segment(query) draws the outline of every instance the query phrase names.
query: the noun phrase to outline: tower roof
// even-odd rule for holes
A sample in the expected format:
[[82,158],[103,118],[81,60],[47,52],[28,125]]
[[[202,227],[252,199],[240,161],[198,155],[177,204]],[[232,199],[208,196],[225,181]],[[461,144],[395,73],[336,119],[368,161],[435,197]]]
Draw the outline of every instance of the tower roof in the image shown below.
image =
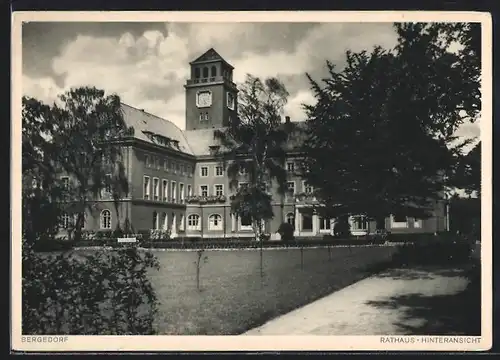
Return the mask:
[[219,53],[212,48],[210,48],[210,49],[190,63],[190,65],[197,64],[205,63],[218,62],[223,62],[232,69],[234,69],[234,67],[227,62]]

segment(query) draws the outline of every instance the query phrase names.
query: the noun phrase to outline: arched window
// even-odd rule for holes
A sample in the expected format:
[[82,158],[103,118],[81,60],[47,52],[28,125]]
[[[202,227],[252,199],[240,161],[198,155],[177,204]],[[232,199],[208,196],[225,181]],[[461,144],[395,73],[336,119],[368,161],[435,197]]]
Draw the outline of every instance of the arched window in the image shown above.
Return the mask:
[[195,214],[192,214],[188,216],[188,230],[199,230],[200,228],[200,219],[199,215]]
[[103,210],[100,215],[100,228],[103,229],[111,229],[111,212],[108,210]]
[[208,230],[215,231],[224,229],[223,228],[222,219],[221,215],[217,214],[213,214],[209,216]]
[[214,66],[212,66],[211,69],[211,77],[216,77],[217,75],[217,68]]
[[204,67],[203,70],[203,78],[208,78],[209,74],[209,72],[208,67]]
[[153,227],[151,227],[155,230],[157,230],[159,227],[159,220],[157,212],[155,212],[157,211],[153,212]]
[[293,213],[288,213],[286,216],[286,221],[287,223],[293,225],[291,226],[295,226],[295,217]]
[[196,79],[200,78],[200,70],[199,68],[195,68],[194,70],[195,76]]

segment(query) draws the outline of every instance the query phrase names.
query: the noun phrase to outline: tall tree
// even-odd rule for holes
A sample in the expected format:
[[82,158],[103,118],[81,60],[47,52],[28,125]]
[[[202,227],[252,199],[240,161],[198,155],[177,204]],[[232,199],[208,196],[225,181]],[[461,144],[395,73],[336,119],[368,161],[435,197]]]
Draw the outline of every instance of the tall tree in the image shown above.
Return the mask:
[[318,103],[306,107],[308,118],[308,135],[303,148],[306,155],[303,168],[305,178],[316,190],[316,197],[326,206],[322,209],[333,217],[352,214],[364,214],[371,218],[382,218],[390,214],[420,217],[428,216],[436,201],[442,198],[444,187],[451,185],[450,180],[463,149],[471,140],[458,141],[454,131],[465,121],[476,121],[481,104],[471,100],[479,90],[479,77],[474,74],[464,77],[464,67],[478,69],[467,62],[464,52],[450,51],[450,43],[467,38],[463,33],[476,34],[465,23],[451,28],[438,24],[394,24],[399,37],[397,46],[390,51],[377,47],[371,52],[346,53],[346,67],[338,71],[332,63],[327,62],[328,76],[321,86],[308,75]]
[[481,142],[478,142],[463,158],[457,167],[456,176],[455,181],[458,187],[464,190],[466,194],[470,195],[474,194],[479,197],[481,196]]
[[[263,237],[263,221],[273,218],[271,199],[272,184],[276,184],[278,193],[283,195],[286,190],[286,172],[285,165],[286,153],[284,147],[287,140],[287,132],[280,120],[289,94],[283,84],[276,77],[263,80],[248,74],[243,84],[239,87],[238,102],[238,117],[233,119],[226,128],[214,131],[220,145],[217,156],[225,168],[230,180],[229,184],[230,190],[235,192],[231,199],[231,211],[239,217],[251,220],[255,238],[262,243]],[[239,180],[245,181],[247,186],[239,186]]]
[[[83,87],[70,90],[59,97],[59,104],[55,103],[50,107],[32,98],[23,98],[23,135],[23,143],[27,151],[34,145],[39,147],[40,156],[45,160],[34,164],[37,171],[43,168],[44,174],[53,173],[47,177],[63,190],[56,202],[62,212],[75,217],[74,230],[75,239],[79,239],[84,223],[86,209],[92,210],[94,202],[106,191],[116,205],[119,198],[129,191],[122,158],[122,152],[119,140],[127,132],[121,111],[120,98],[115,95],[105,96],[104,91],[91,87]],[[43,140],[36,134],[32,119],[36,119],[37,125],[43,132]],[[63,184],[60,179],[55,179],[53,174],[66,175],[70,181]],[[47,170],[41,166],[49,163]],[[32,161],[27,155],[26,162]]]

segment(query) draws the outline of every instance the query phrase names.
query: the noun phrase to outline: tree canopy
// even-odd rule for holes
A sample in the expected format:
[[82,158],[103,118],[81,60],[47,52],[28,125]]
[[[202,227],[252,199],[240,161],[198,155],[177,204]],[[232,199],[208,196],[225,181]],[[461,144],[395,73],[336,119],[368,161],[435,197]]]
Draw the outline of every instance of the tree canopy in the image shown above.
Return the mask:
[[[92,205],[92,201],[98,199],[104,190],[108,192],[111,199],[117,201],[119,197],[128,192],[128,184],[121,159],[122,151],[117,142],[124,133],[126,126],[122,116],[119,97],[115,95],[105,95],[104,91],[91,87],[83,87],[70,90],[59,96],[59,102],[49,106],[34,98],[23,97],[23,130],[23,177],[25,193],[23,199],[27,216],[25,220],[37,222],[36,212],[49,206],[54,216],[50,219],[45,215],[42,220],[53,228],[57,226],[62,214],[77,218],[73,225],[77,235],[84,225],[84,211]],[[64,175],[69,181],[63,184],[59,178]],[[28,216],[31,210],[34,216]]]
[[[284,85],[276,77],[263,80],[248,74],[245,80],[239,87],[238,116],[232,119],[228,126],[222,129],[215,130],[215,137],[221,143],[216,155],[226,169],[230,182],[230,189],[235,191],[231,204],[232,212],[241,217],[251,218],[257,237],[260,232],[262,220],[273,218],[270,193],[272,184],[276,184],[279,193],[283,194],[286,189],[286,171],[284,167],[286,156],[284,145],[287,139],[287,133],[281,121],[283,110],[288,98],[288,93]],[[240,187],[239,182],[246,182],[245,186]]]
[[456,129],[466,121],[474,122],[480,114],[480,61],[479,57],[480,33],[475,24],[403,23],[393,25],[398,35],[398,45],[393,49],[385,50],[380,47],[357,53],[347,51],[345,68],[338,68],[327,60],[328,77],[319,82],[308,76],[317,101],[314,105],[305,107],[308,120],[307,139],[304,144],[305,160],[302,169],[307,182],[315,188],[316,197],[325,205],[324,210],[334,217],[347,214],[363,214],[375,218],[395,214],[418,217],[428,216],[436,201],[442,198],[445,186],[452,186],[453,175],[462,156],[462,149],[472,140],[460,140],[455,135]]

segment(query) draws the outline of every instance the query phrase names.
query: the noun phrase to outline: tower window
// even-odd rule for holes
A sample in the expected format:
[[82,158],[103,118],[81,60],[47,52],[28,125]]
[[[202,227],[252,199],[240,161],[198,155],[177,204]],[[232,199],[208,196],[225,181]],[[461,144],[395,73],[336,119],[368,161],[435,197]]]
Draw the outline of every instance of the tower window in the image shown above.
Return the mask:
[[216,77],[217,75],[217,70],[215,66],[212,66],[211,69],[211,75],[212,77]]
[[208,78],[209,73],[208,68],[209,67],[204,67],[203,70],[203,76],[204,78]]
[[195,77],[196,79],[200,78],[200,70],[199,68],[195,68]]
[[232,110],[234,110],[235,105],[235,101],[234,96],[232,93],[228,92],[227,95],[227,107]]

